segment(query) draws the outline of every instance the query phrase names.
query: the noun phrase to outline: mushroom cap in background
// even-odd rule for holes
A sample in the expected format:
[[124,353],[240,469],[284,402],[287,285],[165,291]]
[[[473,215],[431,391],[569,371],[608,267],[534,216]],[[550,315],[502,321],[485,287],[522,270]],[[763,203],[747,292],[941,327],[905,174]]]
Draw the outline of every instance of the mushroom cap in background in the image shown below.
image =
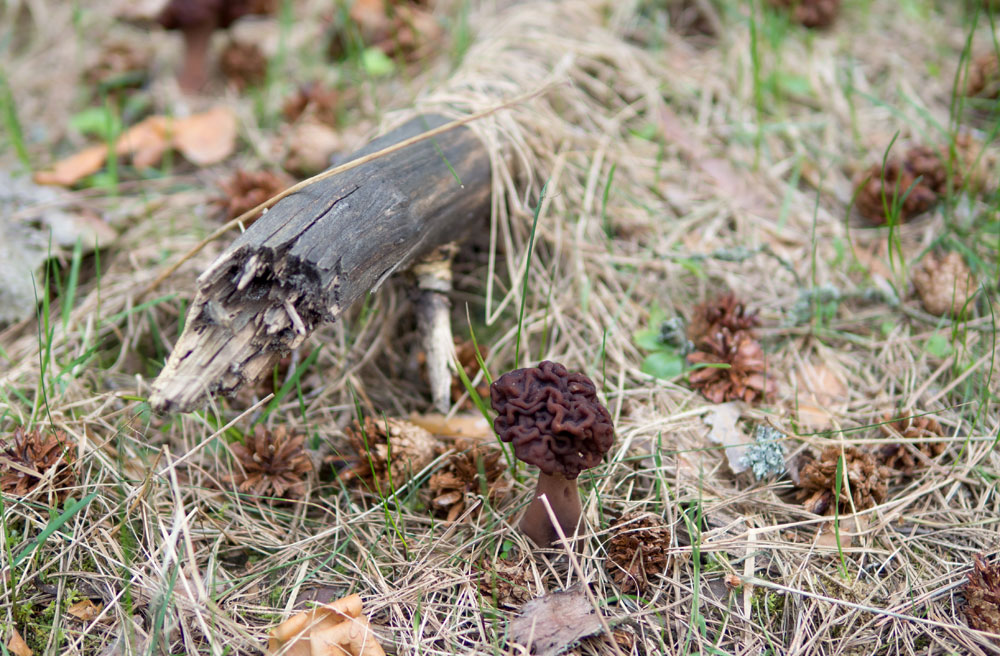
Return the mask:
[[547,475],[559,474],[569,479],[576,479],[582,470],[597,466],[613,443],[614,431],[610,413],[598,400],[595,384],[582,373],[569,373],[563,365],[545,360],[536,367],[514,370],[503,375],[492,384],[490,389],[492,406],[499,414],[494,421],[494,428],[502,441],[512,443],[518,459],[538,467]]
[[216,27],[225,28],[241,17],[248,15],[274,14],[277,4],[277,0],[170,0],[158,15],[157,20],[165,29],[183,29],[190,26],[210,24]]

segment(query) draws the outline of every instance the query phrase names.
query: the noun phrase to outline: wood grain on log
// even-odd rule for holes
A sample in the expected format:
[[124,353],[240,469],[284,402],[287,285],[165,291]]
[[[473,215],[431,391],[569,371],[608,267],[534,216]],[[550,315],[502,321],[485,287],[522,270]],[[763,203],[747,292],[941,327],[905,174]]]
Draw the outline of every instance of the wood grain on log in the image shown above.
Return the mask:
[[[333,321],[357,299],[434,248],[457,239],[484,221],[488,214],[491,188],[489,155],[481,141],[465,126],[428,139],[310,186],[278,202],[233,243],[197,280],[198,288],[182,334],[155,383],[150,401],[155,410],[190,411],[212,393],[230,393],[268,372],[280,356],[299,346],[322,321]],[[421,116],[376,140],[353,156],[358,158],[447,122],[441,116]]]

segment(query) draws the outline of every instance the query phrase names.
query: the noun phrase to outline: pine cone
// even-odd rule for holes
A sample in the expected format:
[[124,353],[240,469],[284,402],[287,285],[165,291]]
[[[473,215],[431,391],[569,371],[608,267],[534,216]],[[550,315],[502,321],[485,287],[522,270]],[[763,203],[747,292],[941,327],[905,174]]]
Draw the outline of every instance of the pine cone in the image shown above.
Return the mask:
[[[364,44],[378,48],[387,55],[394,58],[401,54],[408,61],[417,61],[428,47],[439,42],[443,31],[432,14],[417,3],[399,3],[388,0],[355,0],[348,12],[352,28],[357,30]],[[332,31],[327,50],[328,57],[336,60],[341,59],[350,51],[348,31],[338,26]]]
[[883,445],[879,450],[878,454],[883,464],[891,469],[899,471],[908,476],[913,474],[922,464],[914,455],[912,448],[915,448],[927,458],[935,458],[945,451],[947,445],[943,442],[918,442],[921,437],[941,437],[943,433],[939,424],[934,418],[926,416],[904,417],[892,423],[883,423],[880,427],[881,432],[887,436],[915,441],[911,443],[892,443]]
[[[873,454],[852,446],[843,449],[844,462],[843,469],[847,480],[840,483],[840,511],[845,513],[870,508],[884,501],[887,497],[889,470],[886,466],[880,465]],[[836,491],[838,462],[841,456],[841,447],[829,446],[824,449],[819,459],[808,462],[799,472],[799,498],[805,500],[804,507],[815,514],[824,514],[832,505]],[[849,486],[851,497],[846,497]]]
[[922,266],[912,272],[912,281],[926,311],[937,316],[948,314],[958,318],[976,292],[977,284],[959,252],[951,251],[939,257],[930,252],[923,258]]
[[529,568],[526,562],[516,563],[499,558],[491,562],[484,560],[479,562],[478,567],[482,573],[478,580],[478,587],[484,599],[494,599],[498,607],[519,608],[532,599],[530,580],[527,573]]
[[995,98],[1000,97],[1000,59],[993,51],[978,56],[970,63],[965,85],[965,95],[974,96],[985,98]]
[[43,433],[37,429],[29,432],[20,427],[14,429],[11,441],[2,446],[3,456],[18,465],[35,473],[28,473],[0,463],[0,492],[15,497],[23,497],[37,487],[40,482],[50,476],[50,469],[55,471],[51,474],[50,489],[55,493],[57,501],[63,501],[76,481],[72,464],[74,459],[73,444],[65,432],[57,431]]
[[241,42],[233,40],[229,42],[221,54],[220,61],[220,68],[227,80],[232,83],[241,91],[250,86],[257,86],[266,81],[268,61],[262,50],[255,43]]
[[969,624],[974,629],[994,633],[1000,633],[1000,566],[994,563],[987,563],[982,554],[975,554],[974,559],[974,568],[968,575],[968,583],[964,586],[965,603],[963,610]]
[[770,0],[770,4],[775,7],[792,10],[791,16],[794,21],[808,28],[825,28],[830,26],[838,15],[840,7],[840,0]]
[[260,425],[256,425],[253,435],[245,435],[246,444],[234,443],[229,446],[230,450],[237,459],[243,471],[236,471],[224,480],[236,485],[239,491],[255,495],[291,499],[301,499],[305,494],[305,477],[313,470],[311,459],[304,449],[305,435],[291,433],[282,425],[271,431]]
[[[456,442],[457,452],[452,455],[444,466],[431,476],[428,485],[432,498],[431,505],[437,515],[445,514],[446,521],[454,521],[466,508],[467,495],[475,496],[485,492],[491,500],[501,497],[509,488],[509,483],[504,477],[506,466],[501,449],[489,447],[479,442]],[[480,477],[480,467],[485,477]]]
[[688,338],[696,344],[705,338],[715,334],[722,328],[727,328],[732,334],[741,331],[748,331],[760,324],[757,311],[750,311],[746,308],[745,303],[730,291],[712,301],[700,304],[696,307],[688,328]]
[[715,403],[733,400],[742,400],[750,404],[759,398],[769,396],[774,393],[776,386],[773,377],[767,376],[766,358],[760,345],[747,331],[732,332],[726,328],[722,328],[699,341],[696,351],[687,355],[687,361],[691,364],[728,364],[729,368],[707,367],[695,369],[689,374],[689,381],[693,389],[700,389],[706,398]]
[[661,516],[650,513],[637,511],[624,514],[611,528],[614,533],[606,545],[607,555],[605,566],[608,574],[623,593],[643,595],[648,586],[651,578],[655,578],[664,572],[668,566],[670,545],[672,534],[670,528]]
[[381,495],[386,495],[405,484],[414,475],[426,467],[435,458],[438,444],[433,435],[426,430],[407,421],[395,418],[380,418],[364,417],[364,431],[356,421],[344,430],[349,442],[358,455],[355,465],[340,477],[345,480],[357,479],[363,481],[369,489]]
[[[290,181],[282,175],[267,171],[260,171],[252,172],[238,169],[231,177],[219,184],[223,194],[221,198],[215,199],[214,204],[224,210],[227,222],[254,208],[290,187]],[[253,217],[245,222],[245,226],[251,225],[258,217]]]
[[287,98],[283,105],[283,114],[287,121],[294,122],[304,115],[311,117],[321,123],[334,127],[338,124],[337,111],[340,101],[340,93],[336,90],[317,83],[308,83],[300,86],[295,94]]
[[[862,215],[876,225],[886,224],[887,220],[883,199],[890,212],[899,204],[898,221],[903,222],[930,209],[938,201],[939,195],[946,192],[948,179],[948,154],[925,146],[915,146],[907,151],[904,161],[888,160],[883,173],[881,164],[873,165],[862,174],[855,187],[863,185],[856,197],[856,207]],[[961,187],[960,175],[955,170],[952,175],[952,188]]]

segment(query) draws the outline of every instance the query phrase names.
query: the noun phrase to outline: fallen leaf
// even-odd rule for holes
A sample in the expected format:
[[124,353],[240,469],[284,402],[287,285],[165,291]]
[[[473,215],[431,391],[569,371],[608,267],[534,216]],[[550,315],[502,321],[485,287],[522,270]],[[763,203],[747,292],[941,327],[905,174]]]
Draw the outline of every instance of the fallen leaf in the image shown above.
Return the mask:
[[99,615],[103,608],[103,604],[95,604],[91,599],[85,599],[71,605],[66,612],[75,618],[84,621],[93,621]]
[[[236,115],[229,109],[220,107],[182,119],[175,120],[164,116],[151,116],[123,132],[115,142],[115,155],[131,157],[133,165],[138,168],[147,168],[157,164],[169,148],[176,148],[188,161],[200,167],[218,163],[230,155],[235,149],[237,133]],[[107,145],[97,145],[85,149],[56,163],[52,169],[35,173],[33,179],[38,184],[70,186],[99,171],[106,161],[108,150]]]
[[237,133],[237,120],[233,111],[223,107],[217,107],[202,113],[178,120],[173,125],[173,144],[190,162],[199,166],[211,165],[222,161],[234,151]]
[[7,649],[15,656],[32,656],[33,652],[25,642],[15,627],[11,627],[11,636],[7,644]]
[[130,128],[121,134],[117,140],[115,150],[118,155],[131,157],[134,166],[138,168],[148,168],[155,165],[159,162],[170,145],[169,141],[170,121],[166,116],[151,116]]
[[57,162],[51,170],[35,172],[33,179],[37,184],[70,186],[82,179],[99,171],[105,162],[108,146],[102,145],[90,147]]
[[[869,528],[869,521],[867,516],[848,516],[839,518],[839,548],[847,548],[853,546],[854,538],[864,533]],[[821,525],[820,532],[815,541],[816,546],[832,548],[838,548],[838,531],[834,527],[833,521]]]
[[815,429],[823,429],[832,425],[834,416],[845,410],[847,398],[847,389],[833,370],[823,363],[806,362],[799,369],[796,376],[797,380],[796,403],[799,423]]
[[481,414],[468,414],[449,416],[434,413],[420,414],[415,412],[410,414],[409,421],[414,424],[423,428],[434,435],[452,437],[482,439],[489,437],[492,432],[492,427]]
[[747,446],[750,441],[749,437],[738,428],[737,423],[741,416],[740,402],[731,401],[726,403],[713,405],[703,419],[704,423],[712,428],[707,435],[713,443],[724,445],[729,466],[733,473],[738,474],[746,470],[747,466],[744,461]]
[[362,603],[359,595],[354,594],[298,614],[288,619],[270,632],[267,651],[269,655],[280,653],[287,656],[386,656],[371,630],[367,620],[362,614]]
[[510,622],[510,633],[512,640],[530,649],[537,656],[554,656],[586,636],[601,632],[602,626],[597,610],[590,604],[580,582],[569,589],[539,597],[525,604],[519,616]]

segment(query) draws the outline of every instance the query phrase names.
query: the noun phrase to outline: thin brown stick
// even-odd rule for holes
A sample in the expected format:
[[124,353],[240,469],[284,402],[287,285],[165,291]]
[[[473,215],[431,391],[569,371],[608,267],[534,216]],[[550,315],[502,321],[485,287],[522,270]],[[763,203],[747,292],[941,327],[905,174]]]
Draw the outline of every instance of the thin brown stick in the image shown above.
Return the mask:
[[299,182],[273,197],[228,222],[212,232],[161,274],[139,294],[138,299],[143,298],[154,291],[186,262],[199,252],[207,245],[244,221],[261,211],[269,208],[282,199],[316,183],[431,138],[529,100],[546,92],[557,83],[549,83],[537,89],[490,108],[450,122],[405,140],[323,172]]

